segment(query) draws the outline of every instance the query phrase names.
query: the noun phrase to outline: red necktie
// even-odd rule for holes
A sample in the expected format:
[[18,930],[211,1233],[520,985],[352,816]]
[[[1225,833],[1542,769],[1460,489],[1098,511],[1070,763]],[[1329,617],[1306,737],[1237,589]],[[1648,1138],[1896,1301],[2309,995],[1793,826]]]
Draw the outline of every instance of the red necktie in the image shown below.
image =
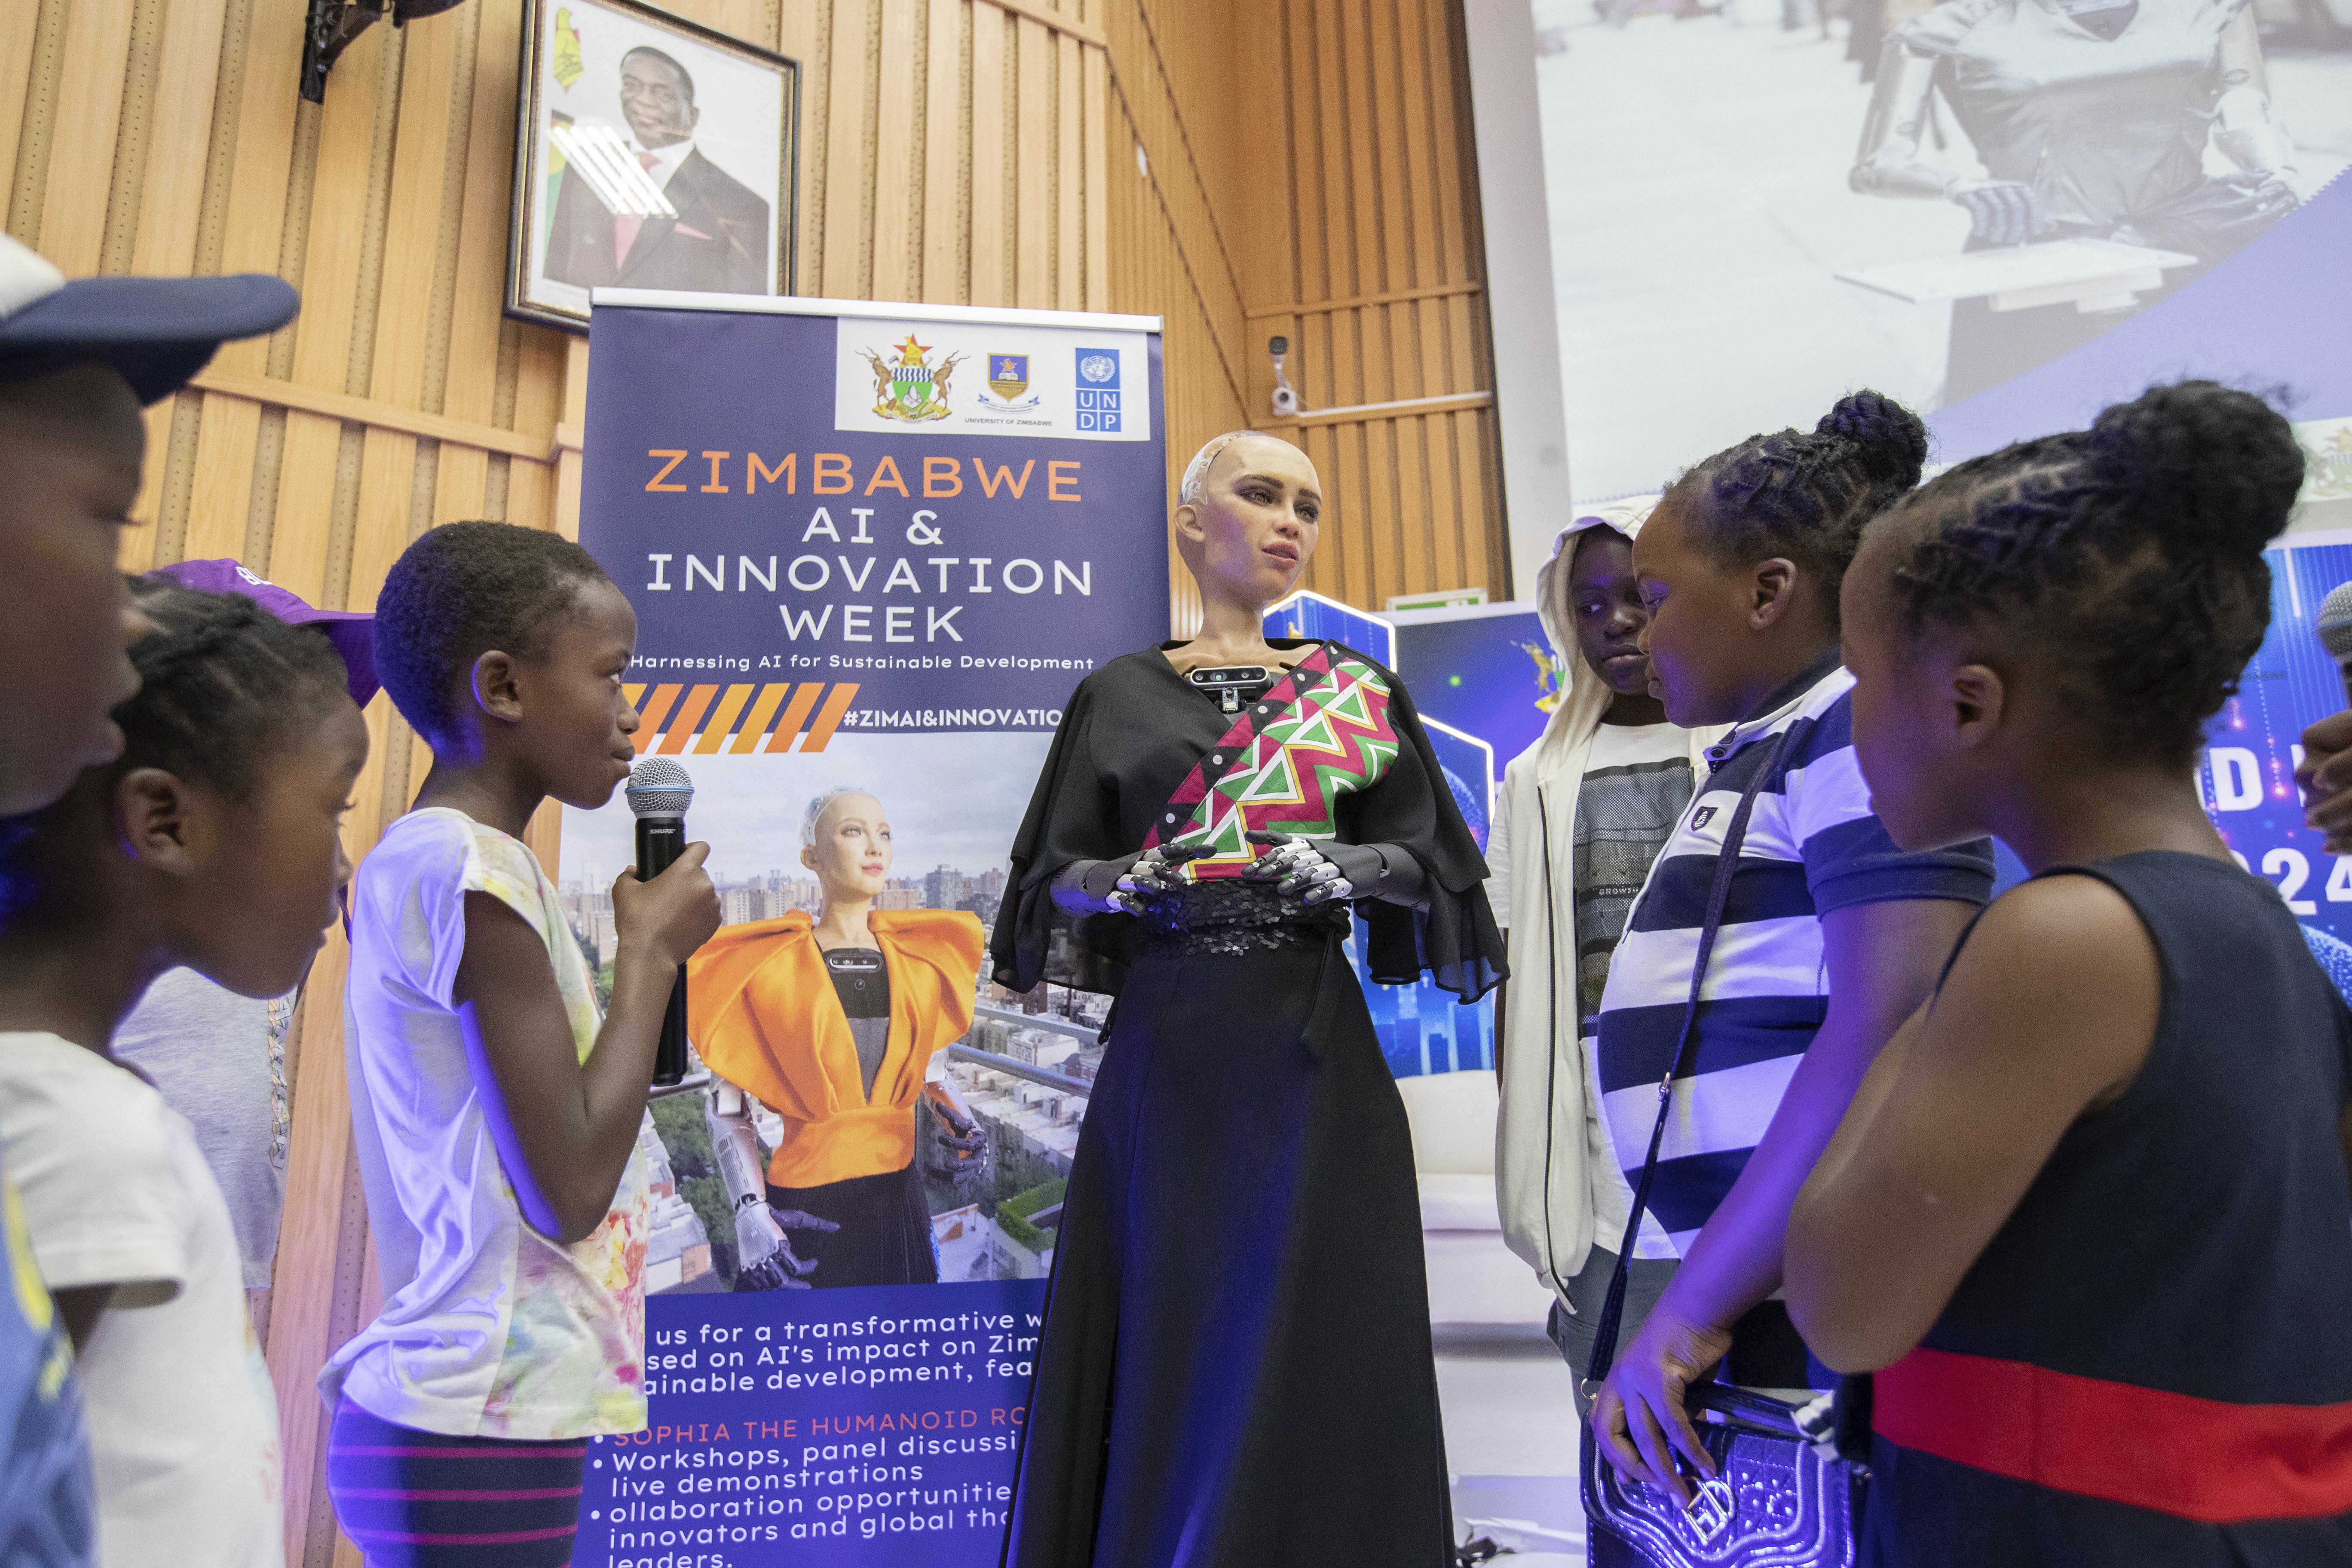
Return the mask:
[[[632,215],[614,215],[614,263],[616,269],[623,265],[643,224],[642,216]],[[659,163],[658,157],[650,152],[642,152],[636,155],[640,165],[650,175]]]

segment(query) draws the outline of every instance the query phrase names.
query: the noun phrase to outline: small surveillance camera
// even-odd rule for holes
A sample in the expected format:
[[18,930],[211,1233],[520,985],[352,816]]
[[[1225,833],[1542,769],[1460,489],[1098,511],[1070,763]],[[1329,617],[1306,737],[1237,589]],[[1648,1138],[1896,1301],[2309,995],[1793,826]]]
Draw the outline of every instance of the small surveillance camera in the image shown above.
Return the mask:
[[1277,418],[1295,418],[1302,410],[1297,393],[1287,381],[1284,367],[1288,343],[1286,337],[1276,336],[1270,339],[1268,345],[1273,363],[1276,384],[1272,396],[1273,412]]

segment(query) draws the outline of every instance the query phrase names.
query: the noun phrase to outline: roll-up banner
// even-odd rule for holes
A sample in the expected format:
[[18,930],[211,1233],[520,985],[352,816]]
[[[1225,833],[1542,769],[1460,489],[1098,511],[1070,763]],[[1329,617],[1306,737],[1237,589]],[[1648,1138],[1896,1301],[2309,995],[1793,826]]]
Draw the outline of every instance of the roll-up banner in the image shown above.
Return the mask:
[[[1097,1063],[1106,999],[1051,985],[1020,995],[991,984],[982,947],[1004,890],[1006,858],[1066,697],[1087,672],[1163,634],[1169,600],[1158,318],[602,290],[596,297],[583,456],[582,540],[635,605],[638,653],[625,684],[644,717],[636,745],[691,772],[690,837],[709,841],[725,920],[688,982],[696,1070],[652,1107],[657,1215],[646,1244],[648,1430],[592,1444],[576,1561],[585,1568],[993,1563],[998,1554],[1062,1191]],[[581,941],[608,984],[614,942],[609,884],[633,859],[632,820],[620,796],[600,812],[566,814],[559,879]],[[861,913],[871,946],[841,941]]]

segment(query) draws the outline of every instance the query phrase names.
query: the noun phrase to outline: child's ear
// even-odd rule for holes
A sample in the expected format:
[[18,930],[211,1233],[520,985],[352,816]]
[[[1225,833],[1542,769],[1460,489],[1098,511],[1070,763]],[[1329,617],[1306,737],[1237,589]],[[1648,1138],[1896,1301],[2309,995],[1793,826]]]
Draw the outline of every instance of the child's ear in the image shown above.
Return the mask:
[[2005,684],[1997,671],[1982,664],[1965,664],[1953,668],[1947,679],[1947,700],[1953,716],[1955,741],[1963,748],[1973,749],[1987,743],[2001,726],[2005,713],[2006,699]]
[[1750,630],[1761,632],[1786,616],[1790,612],[1800,579],[1799,569],[1791,560],[1775,557],[1758,563],[1753,570],[1751,607],[1749,616]]
[[121,839],[127,855],[145,867],[175,876],[188,876],[195,870],[195,843],[201,828],[192,819],[199,809],[187,784],[167,770],[144,766],[127,773],[117,784],[114,795],[115,814],[121,825]]
[[493,649],[479,655],[471,669],[471,690],[476,704],[488,716],[511,723],[521,721],[523,705],[518,678],[518,661],[508,653]]

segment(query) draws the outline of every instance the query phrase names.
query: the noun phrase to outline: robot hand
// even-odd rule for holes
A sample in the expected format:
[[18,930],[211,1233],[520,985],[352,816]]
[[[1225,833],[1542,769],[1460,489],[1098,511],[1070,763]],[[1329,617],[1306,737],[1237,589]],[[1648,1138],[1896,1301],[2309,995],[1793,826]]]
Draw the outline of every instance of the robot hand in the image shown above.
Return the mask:
[[805,1278],[817,1265],[814,1260],[804,1261],[792,1251],[785,1233],[789,1228],[829,1232],[839,1229],[837,1224],[795,1210],[776,1211],[769,1206],[755,1128],[756,1102],[735,1086],[715,1078],[705,1098],[706,1129],[710,1138],[716,1165],[735,1220],[738,1259],[736,1289],[809,1289]]
[[1317,840],[1266,832],[1251,832],[1245,836],[1250,842],[1273,847],[1241,874],[1245,880],[1276,882],[1279,892],[1298,894],[1307,906],[1354,897],[1356,888],[1339,865]]
[[1138,855],[1118,878],[1107,900],[1111,908],[1131,914],[1143,914],[1145,904],[1150,898],[1177,890],[1184,885],[1180,867],[1204,851],[1171,851],[1163,846],[1157,846]]
[[988,1139],[984,1129],[936,1086],[930,1086],[919,1102],[919,1126],[921,1132],[926,1173],[952,1184],[960,1200],[975,1201],[985,1183],[989,1163]]
[[987,1133],[962,1098],[955,1081],[947,1071],[947,1051],[935,1053],[927,1068],[926,1080],[917,1110],[919,1137],[925,1174],[951,1184],[961,1201],[976,1201],[990,1176],[992,1156]]
[[812,1289],[807,1278],[819,1265],[815,1260],[803,1260],[792,1250],[785,1231],[802,1228],[828,1233],[838,1231],[839,1224],[801,1211],[773,1209],[761,1201],[740,1207],[736,1215],[740,1263],[735,1288],[739,1291]]
[[2000,246],[2021,245],[2041,237],[2057,226],[2032,186],[2014,180],[1964,181],[1953,186],[1949,197],[1969,214],[1972,237]]
[[1135,855],[1103,860],[1076,862],[1055,876],[1052,890],[1055,905],[1071,915],[1115,912],[1140,915],[1149,899],[1178,889],[1184,884],[1178,869],[1184,862],[1209,852],[1205,848],[1172,849],[1159,845]]

